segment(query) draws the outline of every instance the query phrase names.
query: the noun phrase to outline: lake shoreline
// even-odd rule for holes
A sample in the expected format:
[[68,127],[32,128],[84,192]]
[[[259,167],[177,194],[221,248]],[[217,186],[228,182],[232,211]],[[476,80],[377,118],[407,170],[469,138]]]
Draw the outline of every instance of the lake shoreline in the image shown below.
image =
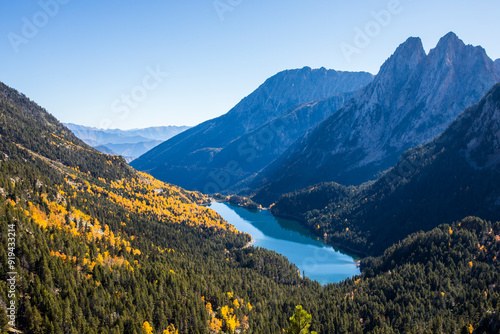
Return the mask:
[[251,234],[247,233],[245,234],[248,234],[250,236],[251,240],[249,242],[248,241],[246,245],[241,248],[244,249],[245,249],[250,247],[253,246],[254,242],[255,244],[255,240]]
[[251,237],[240,249],[244,249],[256,245],[257,241],[259,246],[282,255],[292,264],[296,265],[301,271],[305,271],[308,277],[319,282],[323,285],[335,283],[360,274],[359,259],[351,253],[343,251],[340,247],[333,247],[316,236],[298,220],[280,218],[273,215],[267,209],[257,210],[251,210],[236,204],[216,200],[212,202],[212,209],[219,213],[226,221],[234,226],[239,231],[247,234]]
[[[297,221],[314,235],[314,231],[310,229],[305,220],[301,218],[295,216],[283,214],[277,214],[273,213],[271,209],[266,207],[262,207],[259,209],[255,209],[247,208],[244,206],[233,203],[228,202],[227,200],[217,199],[212,197],[210,202],[205,205],[208,206],[213,202],[220,203],[226,203],[230,205],[233,205],[244,208],[248,210],[267,211],[273,215],[274,217]],[[348,246],[336,242],[324,243],[345,254],[352,257],[357,265],[360,266],[360,263],[363,258],[369,257],[369,255],[361,251],[352,249]],[[247,248],[256,242],[250,234],[252,239],[249,243],[242,248]]]
[[[325,244],[331,246],[345,254],[350,256],[354,258],[356,263],[360,265],[360,260],[364,258],[369,257],[369,255],[361,251],[352,249],[348,246],[335,242],[325,243]],[[273,216],[285,219],[294,220],[298,222],[312,233],[314,233],[307,224],[305,220],[291,215],[279,214],[274,214],[271,209],[269,211]]]

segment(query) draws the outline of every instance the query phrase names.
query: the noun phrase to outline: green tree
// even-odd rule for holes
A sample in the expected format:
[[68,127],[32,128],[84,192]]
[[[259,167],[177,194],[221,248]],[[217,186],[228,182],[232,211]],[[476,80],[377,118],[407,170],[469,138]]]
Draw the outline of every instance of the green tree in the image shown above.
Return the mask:
[[309,333],[310,322],[311,323],[312,316],[303,309],[301,305],[297,305],[295,309],[294,315],[290,319],[290,326],[286,332],[288,334],[318,334],[314,331]]
[[0,333],[6,333],[8,328],[8,322],[9,320],[6,313],[5,309],[2,307],[0,307]]

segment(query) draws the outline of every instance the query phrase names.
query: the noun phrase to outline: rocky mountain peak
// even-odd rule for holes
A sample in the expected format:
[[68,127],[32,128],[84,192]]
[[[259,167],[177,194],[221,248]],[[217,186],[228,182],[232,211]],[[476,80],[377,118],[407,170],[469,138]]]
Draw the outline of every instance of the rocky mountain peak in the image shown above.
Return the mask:
[[487,65],[486,68],[490,71],[497,72],[497,71],[491,59],[487,55],[485,50],[480,46],[467,45],[452,32],[451,32],[440,39],[436,47],[429,52],[429,60],[432,62],[442,63],[444,60],[447,67],[452,67],[462,66],[466,64],[470,66],[476,64]]
[[[466,47],[465,43],[461,40],[452,32],[451,32],[441,38],[435,48],[430,50],[428,59],[429,65],[433,68],[442,68],[442,64],[446,67],[452,67],[456,65],[457,58],[462,54]],[[470,48],[474,48],[471,45]]]
[[[356,73],[328,70],[324,68],[318,69],[312,69],[306,66],[300,69],[295,69],[282,71],[269,78],[251,94],[243,99],[240,103],[230,110],[227,115],[239,115],[239,120],[248,131],[255,127],[259,119],[266,121],[279,116],[289,108],[294,105],[314,100],[318,100],[359,89],[371,81],[372,75],[364,72]],[[357,80],[362,76],[364,80]],[[363,82],[358,84],[358,81]]]
[[442,37],[440,39],[436,47],[436,49],[445,49],[451,47],[463,46],[465,45],[463,41],[453,32],[448,33]]
[[[200,124],[174,137],[159,145],[132,162],[133,167],[145,170],[161,179],[193,190],[195,189],[207,192],[218,192],[224,190],[256,172],[277,158],[283,151],[312,126],[323,120],[346,103],[348,96],[370,83],[374,76],[365,72],[349,72],[324,69],[304,68],[282,71],[269,78],[253,92],[242,100],[227,113],[219,117]],[[324,108],[315,110],[301,109],[289,117],[287,115],[304,103],[326,99],[331,98]],[[215,176],[222,175],[231,175],[229,179],[222,182]],[[237,167],[237,173],[230,169],[234,162]],[[294,127],[288,132],[288,126]]]
[[398,83],[407,79],[409,74],[426,56],[421,39],[417,37],[410,37],[396,49],[394,53],[381,67],[379,73],[373,82],[385,82],[388,80]]

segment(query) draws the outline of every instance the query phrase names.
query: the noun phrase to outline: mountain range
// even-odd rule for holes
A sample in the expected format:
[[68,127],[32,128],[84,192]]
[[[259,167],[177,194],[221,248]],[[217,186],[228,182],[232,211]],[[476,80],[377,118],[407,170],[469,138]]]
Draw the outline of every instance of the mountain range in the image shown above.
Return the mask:
[[449,33],[440,40],[427,56],[419,38],[410,38],[398,47],[394,54],[384,63],[373,81],[359,92],[345,106],[312,129],[289,147],[287,151],[260,172],[250,184],[247,193],[257,192],[252,199],[264,205],[269,205],[282,194],[321,182],[332,181],[345,185],[357,185],[377,178],[381,173],[394,165],[405,150],[425,143],[444,131],[460,112],[480,99],[500,78],[500,72],[482,47],[467,46],[453,33]]
[[161,144],[134,161],[131,165],[165,181],[179,184],[188,189],[211,193],[237,194],[248,196],[258,203],[268,207],[283,194],[322,182],[332,181],[345,185],[358,185],[375,179],[394,165],[405,150],[427,142],[445,130],[461,111],[478,101],[500,78],[500,60],[492,61],[481,46],[467,45],[451,32],[440,39],[436,47],[426,54],[420,39],[412,37],[400,45],[391,57],[382,65],[378,74],[374,77],[366,73],[348,73],[322,69],[316,70],[306,68],[281,72],[269,79],[225,115],[203,123]]
[[112,129],[101,129],[69,123],[63,124],[68,128],[79,138],[89,145],[97,149],[103,153],[120,155],[124,157],[127,161],[131,161],[136,158],[145,153],[157,145],[189,128],[186,126],[162,126],[128,130]]
[[[162,180],[180,185],[188,189],[196,189],[210,193],[223,191],[257,172],[276,158],[303,133],[335,111],[347,101],[351,93],[363,87],[374,79],[371,74],[363,72],[355,73],[305,67],[301,69],[283,71],[268,79],[250,95],[246,97],[226,114],[217,118],[202,123],[163,143],[132,162],[132,166],[140,170],[145,171]],[[309,102],[324,99],[335,96],[331,101],[323,104],[325,108],[315,110]]]

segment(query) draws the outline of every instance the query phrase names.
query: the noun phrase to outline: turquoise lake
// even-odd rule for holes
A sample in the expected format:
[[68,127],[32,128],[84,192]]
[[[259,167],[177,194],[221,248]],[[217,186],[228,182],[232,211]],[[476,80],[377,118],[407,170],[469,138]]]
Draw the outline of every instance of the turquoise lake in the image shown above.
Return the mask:
[[354,258],[335,249],[313,235],[297,221],[275,217],[267,210],[258,211],[248,210],[238,206],[225,203],[213,202],[209,207],[220,214],[225,220],[236,227],[239,231],[248,233],[253,237],[254,241],[253,245],[274,251],[285,256],[300,269],[301,274],[305,272],[306,277],[316,280],[322,284],[335,283],[356,275],[360,274],[360,270],[356,265]]

